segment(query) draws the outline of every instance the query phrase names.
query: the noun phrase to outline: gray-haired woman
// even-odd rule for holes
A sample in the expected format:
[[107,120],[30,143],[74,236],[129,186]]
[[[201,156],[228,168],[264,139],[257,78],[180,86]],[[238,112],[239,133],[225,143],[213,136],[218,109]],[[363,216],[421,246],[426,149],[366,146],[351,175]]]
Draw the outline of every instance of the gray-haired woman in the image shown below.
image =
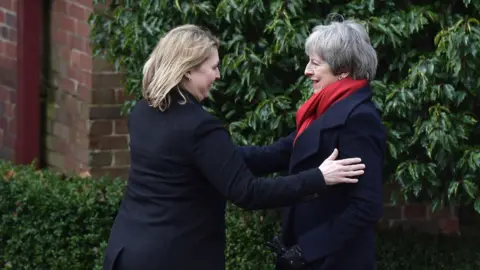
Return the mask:
[[225,268],[224,254],[225,242],[225,206],[227,198],[243,208],[253,209],[288,205],[324,189],[326,185],[357,182],[355,177],[362,174],[364,166],[358,158],[335,160],[335,153],[329,158],[314,167],[291,176],[264,179],[254,178],[232,143],[229,135],[220,121],[203,109],[200,103],[207,96],[212,85],[220,76],[219,69],[218,40],[208,32],[194,25],[184,25],[174,28],[161,39],[144,66],[143,99],[138,102],[129,115],[129,122],[131,166],[128,182],[121,206],[112,228],[104,263],[103,269],[136,270],[195,270],[200,269],[221,270]]
[[328,156],[333,149],[339,149],[341,158],[360,157],[367,167],[356,185],[339,185],[323,190],[308,201],[298,202],[285,210],[282,225],[282,239],[276,238],[271,246],[278,254],[277,269],[346,270],[375,270],[374,241],[374,226],[383,214],[382,179],[382,167],[386,145],[386,134],[378,112],[371,99],[372,93],[369,83],[375,76],[377,65],[377,57],[365,28],[355,21],[343,21],[315,27],[306,42],[305,46],[309,61],[304,72],[312,81],[312,95],[299,109],[296,116],[297,129],[291,135],[280,140],[271,145],[262,147],[252,146],[240,148],[249,167],[256,174],[271,173],[288,169],[293,174],[313,167]]

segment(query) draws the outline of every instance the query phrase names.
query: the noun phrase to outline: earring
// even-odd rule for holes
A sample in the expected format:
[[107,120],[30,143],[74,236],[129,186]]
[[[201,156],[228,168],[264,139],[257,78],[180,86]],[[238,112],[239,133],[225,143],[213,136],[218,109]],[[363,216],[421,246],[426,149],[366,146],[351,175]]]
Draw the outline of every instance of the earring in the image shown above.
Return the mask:
[[347,75],[343,74],[341,75],[336,79],[339,81],[344,79],[344,77],[345,79]]

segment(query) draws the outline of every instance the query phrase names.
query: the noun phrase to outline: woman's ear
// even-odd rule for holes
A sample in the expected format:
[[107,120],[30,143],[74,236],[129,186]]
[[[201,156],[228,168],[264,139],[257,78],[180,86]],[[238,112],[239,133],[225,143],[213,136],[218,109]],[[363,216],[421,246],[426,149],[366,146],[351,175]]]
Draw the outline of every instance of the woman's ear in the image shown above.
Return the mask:
[[187,71],[184,76],[187,80],[191,80],[191,72],[189,71]]
[[340,74],[337,79],[340,80],[341,80],[349,76],[349,72],[344,72]]

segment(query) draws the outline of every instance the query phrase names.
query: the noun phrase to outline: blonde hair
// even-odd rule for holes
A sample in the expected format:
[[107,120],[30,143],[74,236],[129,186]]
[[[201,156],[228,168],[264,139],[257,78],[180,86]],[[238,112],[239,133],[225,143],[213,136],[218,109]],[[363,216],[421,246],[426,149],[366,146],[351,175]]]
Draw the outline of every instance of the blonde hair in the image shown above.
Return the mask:
[[169,94],[173,88],[177,88],[187,72],[203,63],[209,56],[213,49],[218,49],[219,45],[219,40],[208,31],[196,25],[187,24],[171,29],[165,36],[160,39],[143,68],[142,95],[149,102],[151,106],[164,111],[169,107],[171,98]]

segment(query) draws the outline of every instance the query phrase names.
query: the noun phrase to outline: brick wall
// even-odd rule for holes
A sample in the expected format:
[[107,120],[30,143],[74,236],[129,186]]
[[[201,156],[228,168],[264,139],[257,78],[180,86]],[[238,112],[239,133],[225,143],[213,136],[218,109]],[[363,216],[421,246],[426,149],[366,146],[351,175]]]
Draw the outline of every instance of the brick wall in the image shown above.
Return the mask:
[[17,0],[1,0],[0,3],[0,159],[13,159],[15,132],[16,132],[15,121],[15,115],[16,93],[17,83],[16,79],[17,73],[16,71],[17,65],[16,57],[17,53],[17,19],[16,14]]
[[413,229],[433,233],[458,233],[460,229],[458,217],[457,208],[453,206],[449,206],[445,208],[432,213],[432,209],[431,205],[418,203],[413,203],[407,204],[400,200],[397,205],[392,204],[390,199],[393,191],[398,190],[398,186],[389,184],[386,184],[384,190],[384,200],[385,204],[384,209],[384,216],[379,225],[380,228],[394,228]]
[[120,106],[124,101],[121,79],[121,74],[115,73],[110,65],[99,59],[93,59],[88,37],[90,29],[88,22],[88,18],[93,8],[91,0],[54,0],[51,9],[51,22],[50,26],[51,38],[51,79],[53,86],[48,91],[47,120],[47,152],[46,161],[49,166],[63,171],[68,170],[78,172],[88,170],[95,176],[107,173],[114,176],[125,176],[128,170],[129,162],[126,125],[125,119],[120,116]]

